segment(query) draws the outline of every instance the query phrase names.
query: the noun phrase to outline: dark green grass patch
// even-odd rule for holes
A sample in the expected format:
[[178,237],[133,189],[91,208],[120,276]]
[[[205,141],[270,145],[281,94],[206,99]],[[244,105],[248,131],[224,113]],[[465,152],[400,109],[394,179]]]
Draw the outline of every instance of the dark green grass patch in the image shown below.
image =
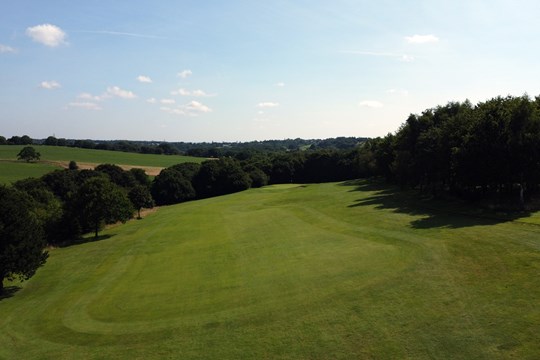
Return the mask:
[[0,161],[0,184],[8,184],[18,180],[31,177],[38,178],[45,174],[61,168],[50,164],[42,163],[31,163],[12,161]]
[[[124,359],[355,359],[537,359],[540,355],[540,226],[507,220],[487,219],[448,211],[440,204],[419,202],[395,189],[361,183],[271,186],[241,193],[162,208],[146,218],[108,229],[100,241],[91,241],[66,248],[51,250],[47,264],[19,290],[0,300],[0,358],[37,359]],[[529,214],[528,219],[535,219],[539,214]],[[13,289],[20,284],[5,284]]]

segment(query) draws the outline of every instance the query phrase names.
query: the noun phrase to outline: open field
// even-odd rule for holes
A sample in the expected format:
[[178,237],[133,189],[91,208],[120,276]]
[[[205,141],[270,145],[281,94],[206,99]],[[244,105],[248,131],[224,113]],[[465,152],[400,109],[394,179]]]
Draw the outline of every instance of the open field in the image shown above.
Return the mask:
[[143,219],[107,229],[100,240],[51,251],[48,263],[19,290],[12,286],[12,296],[0,300],[0,358],[13,359],[104,359],[354,359],[540,359],[540,214],[531,214],[518,221],[493,220],[448,212],[438,204],[421,202],[392,188],[362,181],[343,184],[284,185],[267,187],[236,194],[162,208]]
[[131,168],[136,167],[144,169],[149,176],[156,176],[165,167],[184,162],[195,162],[199,163],[205,160],[204,158],[174,155],[175,156],[130,153],[114,151],[84,149],[67,147],[45,146],[32,145],[41,155],[41,162],[28,164],[22,162],[18,163],[11,162],[17,159],[17,155],[24,146],[0,145],[0,185],[28,177],[38,177],[46,173],[55,169],[67,168],[70,161],[75,160],[81,169],[93,169],[96,165],[108,163],[116,164],[127,170]]
[[17,161],[4,161],[0,160],[0,184],[6,184],[22,179],[32,177],[37,178],[47,173],[62,168],[48,163],[29,163]]

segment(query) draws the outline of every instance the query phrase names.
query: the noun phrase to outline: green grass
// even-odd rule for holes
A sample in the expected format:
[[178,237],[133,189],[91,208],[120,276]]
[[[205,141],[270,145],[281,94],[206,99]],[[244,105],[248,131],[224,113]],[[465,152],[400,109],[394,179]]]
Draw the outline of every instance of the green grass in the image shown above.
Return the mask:
[[31,163],[11,161],[0,161],[0,184],[8,184],[18,180],[31,177],[38,178],[45,174],[57,169],[60,169],[60,167],[44,163]]
[[[231,195],[162,208],[142,220],[107,229],[102,240],[50,251],[48,263],[13,296],[0,300],[0,358],[35,359],[407,359],[540,359],[540,226],[512,221],[498,221],[450,213],[437,204],[418,201],[393,189],[363,183],[272,186]],[[530,214],[529,219],[538,219],[538,214]]]
[[[140,166],[163,167],[167,167],[184,162],[201,162],[206,159],[201,158],[175,155],[173,156],[149,154],[142,154],[102,150],[84,149],[78,148],[37,145],[32,145],[41,155],[41,160],[52,161],[69,161],[73,160],[77,162],[104,164],[105,163]],[[16,160],[17,155],[24,146],[0,145],[0,159]]]

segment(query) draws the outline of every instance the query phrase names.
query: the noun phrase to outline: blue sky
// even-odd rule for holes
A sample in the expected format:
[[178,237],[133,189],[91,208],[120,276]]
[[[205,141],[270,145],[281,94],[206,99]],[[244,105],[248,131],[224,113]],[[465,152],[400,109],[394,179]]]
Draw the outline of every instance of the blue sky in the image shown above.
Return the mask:
[[239,141],[292,138],[324,138],[340,136],[382,136],[397,129],[409,114],[452,101],[482,101],[498,95],[540,95],[540,27],[537,18],[540,13],[540,1],[306,1],[100,1],[46,1],[4,0],[0,6],[0,134],[7,137],[26,134],[34,138],[56,137],[75,138],[185,141]]

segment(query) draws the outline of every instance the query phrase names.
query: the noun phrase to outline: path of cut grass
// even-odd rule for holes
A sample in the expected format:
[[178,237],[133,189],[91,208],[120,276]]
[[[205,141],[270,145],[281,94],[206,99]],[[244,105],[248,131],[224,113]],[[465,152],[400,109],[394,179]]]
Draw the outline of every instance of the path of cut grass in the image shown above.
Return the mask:
[[446,214],[443,209],[432,209],[394,190],[362,182],[355,184],[322,184],[303,186],[275,186],[163,208],[144,219],[109,229],[102,240],[51,251],[48,263],[12,297],[0,300],[0,358],[13,359],[102,359],[352,359],[538,359],[540,353],[540,226]]

